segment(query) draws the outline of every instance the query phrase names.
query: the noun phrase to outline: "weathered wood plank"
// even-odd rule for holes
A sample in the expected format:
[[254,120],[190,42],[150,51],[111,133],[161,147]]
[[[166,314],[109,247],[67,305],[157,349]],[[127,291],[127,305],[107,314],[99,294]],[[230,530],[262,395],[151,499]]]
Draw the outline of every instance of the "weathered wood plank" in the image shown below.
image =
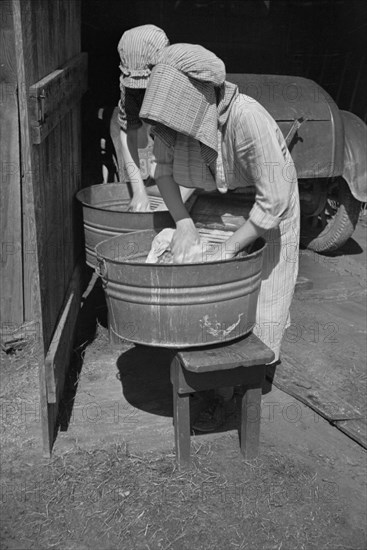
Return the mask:
[[362,419],[339,421],[335,422],[335,426],[344,433],[357,442],[367,450],[367,418],[360,418]]
[[74,340],[73,336],[81,300],[81,287],[80,282],[82,278],[82,271],[83,267],[82,262],[79,262],[76,267],[69,286],[64,305],[45,360],[45,372],[47,388],[47,395],[48,403],[58,403],[63,389],[65,374],[68,368]]
[[[21,135],[24,219],[23,236],[25,321],[35,319],[41,323],[39,368],[40,380],[41,418],[44,454],[49,456],[53,441],[58,403],[48,403],[45,356],[59,317],[80,248],[79,239],[75,239],[74,208],[74,195],[81,178],[75,178],[71,172],[72,165],[80,171],[80,125],[79,108],[74,109],[60,119],[40,145],[33,146],[31,142],[29,108],[29,87],[62,66],[80,53],[80,10],[81,4],[79,0],[45,2],[41,0],[13,0],[12,6],[16,31],[17,74],[20,93],[20,119]],[[62,388],[65,370],[57,369],[59,388]]]
[[[42,305],[45,351],[47,349],[64,297],[68,281],[71,277],[74,265],[70,265],[65,274],[63,262],[65,251],[75,259],[78,255],[75,250],[69,251],[75,246],[71,238],[66,245],[63,238],[64,225],[69,225],[74,207],[69,170],[62,174],[64,164],[68,165],[70,154],[73,158],[72,165],[80,167],[80,145],[75,146],[79,139],[80,133],[70,143],[70,134],[64,138],[65,126],[62,121],[44,141],[41,147],[31,147],[27,156],[30,160],[31,168],[26,170],[29,181],[29,187],[33,185],[34,215],[30,214],[25,220],[29,227],[25,232],[24,254],[33,271],[39,270],[42,292]],[[23,94],[28,89],[28,85],[38,81],[58,66],[65,64],[69,58],[65,56],[75,57],[80,46],[80,29],[74,19],[74,15],[78,18],[80,2],[54,2],[46,4],[37,0],[33,2],[21,2],[23,25],[23,38],[27,43],[27,53],[26,68],[21,78]],[[27,302],[32,300],[32,275],[24,279],[24,292]],[[78,109],[73,116],[77,119],[69,121],[75,133],[80,124]],[[45,39],[50,31],[53,35],[53,44],[57,36],[58,48],[49,48],[49,38]],[[44,41],[48,43],[47,52],[41,47]],[[24,117],[24,128],[27,124],[28,119]],[[67,187],[67,192],[63,194],[63,187]],[[62,145],[65,141],[65,146],[62,151]]]
[[22,245],[23,253],[23,285],[24,307],[24,321],[37,320],[41,322],[42,317],[41,306],[40,284],[38,268],[38,248],[36,224],[36,210],[38,206],[38,196],[34,191],[33,180],[37,177],[35,164],[32,158],[32,149],[28,118],[28,103],[25,85],[33,76],[33,67],[32,46],[34,39],[32,35],[32,16],[30,0],[12,0],[12,12],[14,16],[14,22],[17,68],[19,108],[20,121],[19,121],[22,162],[21,166],[22,191],[23,239]]
[[[222,369],[234,369],[241,366],[243,367],[266,364],[271,362],[274,357],[273,352],[256,336],[252,333],[246,337],[230,343],[191,350],[182,350],[177,353],[183,365],[188,371],[197,372],[208,372],[212,370],[213,366],[216,371]],[[222,363],[224,364],[218,367]]]
[[70,278],[76,262],[83,247],[82,240],[83,233],[82,216],[75,198],[77,192],[81,186],[81,135],[80,112],[80,105],[76,105],[63,120],[62,125],[65,136],[61,144],[61,167],[62,181],[61,185],[63,196],[63,219],[68,221],[62,224],[63,232],[63,252],[65,277]]
[[34,144],[40,144],[59,123],[76,103],[79,102],[82,96],[87,91],[87,53],[81,53],[74,58],[62,68],[54,71],[30,87],[29,91],[31,108],[32,139]]
[[1,334],[6,330],[19,328],[23,321],[22,263],[22,251],[21,186],[19,138],[18,129],[19,121],[17,95],[17,77],[14,29],[10,0],[0,2],[0,18],[1,22],[0,35],[0,137],[1,163],[0,202],[0,232],[2,240],[1,247],[0,278],[0,302]]
[[34,147],[37,151],[37,155],[40,168],[40,178],[39,185],[42,189],[43,203],[45,210],[45,214],[38,225],[39,238],[43,241],[42,254],[40,258],[40,273],[42,285],[45,294],[42,305],[43,312],[45,340],[48,347],[55,325],[56,321],[63,303],[67,286],[65,279],[63,253],[64,255],[63,226],[68,223],[68,217],[65,218],[63,210],[63,187],[65,183],[61,171],[61,147],[60,138],[61,128],[57,128],[48,137],[43,147]]
[[32,79],[33,71],[33,64],[32,47],[33,43],[32,28],[32,13],[30,0],[12,0],[12,10],[14,21],[17,67],[18,93],[20,119],[19,123],[22,161],[21,165],[22,189],[23,237],[22,243],[23,257],[23,285],[24,307],[24,321],[31,321],[36,320],[39,324],[39,344],[36,355],[39,366],[40,400],[41,423],[43,450],[46,456],[49,452],[49,445],[50,435],[46,385],[44,373],[44,345],[40,282],[38,266],[38,248],[36,224],[36,207],[38,200],[33,184],[34,178],[37,178],[35,167],[32,156],[32,149],[28,115],[28,101],[25,84]]
[[353,405],[342,398],[326,384],[323,384],[318,380],[311,376],[306,367],[298,361],[293,360],[283,353],[281,364],[276,367],[276,372],[273,384],[280,389],[307,405],[321,416],[326,419],[333,422],[345,420],[361,419],[361,411]]

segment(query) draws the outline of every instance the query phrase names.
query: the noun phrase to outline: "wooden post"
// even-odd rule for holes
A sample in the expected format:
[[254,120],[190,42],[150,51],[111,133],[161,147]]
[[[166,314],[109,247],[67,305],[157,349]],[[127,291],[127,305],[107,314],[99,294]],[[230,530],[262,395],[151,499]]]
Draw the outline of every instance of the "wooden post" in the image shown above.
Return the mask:
[[171,363],[171,380],[173,387],[173,415],[175,440],[176,460],[180,470],[189,468],[191,463],[190,450],[190,394],[179,394],[179,374],[182,367],[179,359],[175,356]]
[[247,388],[242,399],[240,445],[241,443],[241,452],[246,460],[250,460],[256,458],[258,455],[260,430],[261,414],[261,405],[262,388]]
[[19,121],[17,89],[16,53],[15,48],[14,25],[12,14],[12,5],[10,0],[1,0],[0,5],[0,41],[1,45],[0,52],[0,147],[1,153],[0,198],[0,232],[1,236],[0,267],[0,336],[3,342],[6,338],[6,333],[15,331],[20,329],[23,322],[22,257],[21,175],[19,137]]

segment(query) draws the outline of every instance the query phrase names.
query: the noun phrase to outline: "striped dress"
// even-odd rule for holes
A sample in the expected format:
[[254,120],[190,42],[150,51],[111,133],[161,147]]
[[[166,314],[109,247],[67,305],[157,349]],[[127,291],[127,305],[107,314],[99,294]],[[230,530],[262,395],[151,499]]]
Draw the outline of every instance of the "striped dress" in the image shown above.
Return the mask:
[[218,187],[224,185],[230,189],[248,186],[255,188],[255,201],[248,218],[265,231],[264,237],[268,244],[264,257],[262,280],[258,301],[255,334],[275,352],[275,360],[279,359],[280,348],[283,335],[290,322],[289,312],[298,273],[298,263],[300,214],[297,177],[294,165],[281,131],[272,117],[258,102],[242,94],[238,94],[232,102],[220,127],[219,139],[220,145],[217,164],[213,166],[207,166],[202,160],[199,141],[181,134],[177,134],[174,148],[170,148],[159,139],[155,140],[154,152],[157,163],[155,174],[156,179],[164,175],[171,175],[179,185],[214,190],[217,185],[212,173],[217,174]]

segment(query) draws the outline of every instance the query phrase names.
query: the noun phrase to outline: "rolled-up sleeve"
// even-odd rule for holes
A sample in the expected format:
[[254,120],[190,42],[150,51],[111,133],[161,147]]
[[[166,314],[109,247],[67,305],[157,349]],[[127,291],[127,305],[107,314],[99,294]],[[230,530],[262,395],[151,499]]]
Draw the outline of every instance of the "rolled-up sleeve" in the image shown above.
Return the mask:
[[156,162],[154,170],[154,175],[152,174],[153,177],[156,181],[159,177],[168,176],[173,176],[173,167],[174,153],[173,149],[169,147],[157,136],[155,136],[154,143],[153,154]]
[[265,114],[258,110],[254,113],[246,109],[238,119],[236,127],[236,163],[240,164],[235,169],[246,185],[254,185],[256,190],[255,201],[248,218],[256,225],[265,230],[277,227],[281,221],[288,207],[291,196],[291,182],[287,176],[288,157],[284,153],[275,127]]

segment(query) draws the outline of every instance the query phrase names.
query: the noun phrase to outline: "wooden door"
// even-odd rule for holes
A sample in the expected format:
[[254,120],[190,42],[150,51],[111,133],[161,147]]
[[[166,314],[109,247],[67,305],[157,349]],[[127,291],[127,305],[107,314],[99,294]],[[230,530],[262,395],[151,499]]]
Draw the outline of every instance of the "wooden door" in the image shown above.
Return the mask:
[[80,100],[87,86],[87,55],[81,53],[81,0],[12,0],[11,6],[14,30],[20,141],[20,170],[23,283],[23,322],[38,322],[41,411],[44,454],[49,454],[52,447],[57,411],[72,348],[75,323],[80,304],[82,264],[80,260],[82,230],[77,216],[74,195],[81,185],[81,159]]

